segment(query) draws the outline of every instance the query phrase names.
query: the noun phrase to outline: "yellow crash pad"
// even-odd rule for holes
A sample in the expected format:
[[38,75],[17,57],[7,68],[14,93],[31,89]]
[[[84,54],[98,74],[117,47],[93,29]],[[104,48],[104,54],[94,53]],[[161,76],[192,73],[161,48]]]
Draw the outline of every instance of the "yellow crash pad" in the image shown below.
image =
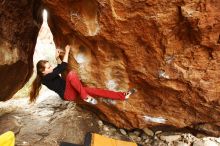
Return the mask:
[[1,135],[0,136],[0,146],[14,146],[15,144],[15,137],[13,132],[11,131],[7,131],[9,132],[4,133]]
[[114,139],[103,136],[98,134],[92,133],[92,135],[91,146],[138,146],[136,143],[130,142],[119,140]]

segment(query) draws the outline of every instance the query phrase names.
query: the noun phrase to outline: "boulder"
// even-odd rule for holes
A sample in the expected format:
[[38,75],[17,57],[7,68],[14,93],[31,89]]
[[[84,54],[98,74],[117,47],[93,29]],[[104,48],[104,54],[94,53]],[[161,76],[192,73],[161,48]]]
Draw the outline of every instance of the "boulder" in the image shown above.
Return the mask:
[[39,28],[36,24],[37,16],[36,16],[39,10],[40,3],[36,1],[32,1],[28,2],[26,0],[20,1],[6,0],[8,1],[1,1],[0,8],[0,68],[0,82],[1,80],[0,89],[0,101],[5,101],[9,99],[27,82],[31,75],[33,71],[33,57],[34,49],[38,33]]
[[[220,27],[219,13],[220,1],[193,1],[189,0],[179,1],[158,0],[140,1],[96,0],[51,1],[45,0],[40,1],[34,0],[30,2],[24,1],[16,1],[8,0],[1,3],[0,8],[0,46],[2,48],[0,53],[2,57],[0,61],[0,78],[1,82],[0,95],[1,100],[9,99],[30,77],[32,70],[32,55],[38,29],[35,25],[33,15],[39,16],[37,6],[45,6],[49,12],[49,23],[57,48],[63,48],[68,42],[72,47],[68,67],[68,71],[73,70],[77,71],[84,85],[118,91],[126,91],[130,88],[135,87],[138,91],[126,101],[122,101],[104,100],[99,97],[99,103],[95,106],[90,106],[81,101],[81,106],[87,107],[98,114],[102,120],[112,123],[118,127],[126,129],[131,129],[148,127],[169,126],[180,128],[188,127],[205,132],[210,135],[220,136],[219,128],[220,124],[219,120],[220,114],[220,76],[219,72],[220,66],[220,39],[219,35]],[[209,126],[197,128],[202,122]]]
[[[219,136],[220,132],[213,127],[219,128],[219,124],[220,108],[219,104],[220,96],[220,78],[219,74],[220,64],[220,43],[219,32],[220,28],[219,13],[220,1],[195,1],[185,0],[184,2],[176,1],[171,2],[162,0],[148,1],[136,1],[98,0],[90,1],[86,0],[78,1],[50,1],[42,0],[42,3],[47,6],[51,18],[49,22],[56,44],[62,47],[68,42],[72,47],[68,70],[76,70],[85,85],[117,91],[126,91],[130,88],[135,87],[138,91],[127,101],[110,101],[99,99],[99,104],[91,108],[105,121],[112,123],[118,127],[127,129],[131,129],[149,127],[154,127],[166,125],[182,128],[189,126],[194,128],[201,123],[206,123],[211,125],[208,130],[200,128],[200,131],[204,131],[211,135]],[[81,103],[82,106],[88,106],[87,104]]]
[[193,146],[219,146],[219,144],[213,141],[209,140],[202,140],[198,141],[195,141],[193,144]]
[[161,134],[160,139],[169,143],[175,141],[177,141],[181,139],[181,135],[166,135],[168,136],[164,135],[162,135]]

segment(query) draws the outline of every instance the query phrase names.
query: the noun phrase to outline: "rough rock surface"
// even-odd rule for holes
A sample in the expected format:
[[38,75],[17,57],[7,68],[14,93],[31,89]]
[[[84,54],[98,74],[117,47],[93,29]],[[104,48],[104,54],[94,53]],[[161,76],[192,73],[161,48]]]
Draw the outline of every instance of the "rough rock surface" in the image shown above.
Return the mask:
[[[173,126],[179,128],[188,127],[207,132],[208,134],[220,136],[220,76],[219,72],[220,66],[220,52],[219,48],[220,40],[219,36],[220,24],[219,16],[220,6],[220,0],[205,1],[191,0],[138,0],[130,1],[126,0],[122,1],[116,0],[56,0],[50,1],[42,0],[42,4],[49,10],[50,24],[51,29],[54,35],[55,42],[58,47],[63,47],[66,43],[70,43],[74,48],[71,52],[70,57],[69,70],[76,69],[85,85],[116,90],[126,91],[128,88],[136,87],[139,91],[126,102],[106,100],[100,99],[98,106],[90,106],[101,118],[119,127],[128,129],[149,127],[166,126]],[[31,9],[34,10],[32,3],[33,1],[6,1],[2,0],[0,6],[0,29],[1,45],[9,44],[10,47],[4,47],[3,55],[5,58],[1,63],[0,69],[1,73],[1,91],[1,100],[5,100],[19,88],[29,76],[31,65],[30,61],[35,38]],[[10,51],[16,55],[9,55]],[[9,56],[19,56],[13,58]]]
[[136,87],[139,91],[127,101],[113,101],[100,99],[97,106],[92,107],[99,115],[103,119],[120,127],[128,129],[161,126],[172,126],[180,128],[188,127],[207,132],[207,133],[220,136],[220,76],[219,72],[220,66],[220,40],[219,36],[220,26],[219,11],[220,13],[220,1],[216,0],[211,1],[185,0],[178,0],[174,1],[166,0],[160,0],[130,1],[126,0],[122,1],[116,0],[76,0],[50,1],[42,0],[43,4],[47,7],[50,15],[50,23],[51,29],[54,35],[55,42],[58,47],[63,47],[66,43],[70,43],[73,47],[70,58],[69,70],[76,69],[80,75],[83,82],[87,85],[119,91],[125,91],[129,88]]
[[87,132],[99,132],[99,127],[97,123],[98,119],[92,114],[87,111],[77,107],[75,103],[71,102],[66,102],[60,99],[58,96],[51,95],[49,96],[43,96],[39,98],[38,103],[34,104],[28,105],[27,98],[14,99],[10,100],[5,103],[0,103],[0,109],[1,113],[0,118],[0,134],[9,130],[13,131],[16,136],[16,145],[21,146],[58,146],[61,141],[77,143],[78,144],[83,144],[84,140],[84,137]]
[[0,100],[3,101],[10,99],[12,96],[14,94],[27,82],[30,77],[32,73],[33,64],[32,61],[35,43],[37,36],[38,30],[39,28],[35,25],[34,20],[34,10],[39,6],[33,1],[22,0],[18,1],[8,0],[0,0],[0,59]]
[[85,135],[88,132],[95,132],[110,138],[119,139],[127,141],[132,141],[143,145],[144,146],[188,146],[192,145],[199,146],[220,146],[220,138],[208,137],[198,138],[190,134],[185,133],[167,132],[155,132],[155,135],[151,136],[141,130],[127,131],[129,130],[115,128],[114,126],[108,124],[98,120],[97,116],[86,110],[81,108],[74,103],[61,100],[56,94],[45,89],[46,94],[42,95],[38,98],[37,103],[28,105],[27,102],[27,98],[12,99],[6,102],[0,104],[0,134],[10,130],[14,132],[16,137],[16,146],[58,146],[61,141],[70,142],[78,144],[83,144]]

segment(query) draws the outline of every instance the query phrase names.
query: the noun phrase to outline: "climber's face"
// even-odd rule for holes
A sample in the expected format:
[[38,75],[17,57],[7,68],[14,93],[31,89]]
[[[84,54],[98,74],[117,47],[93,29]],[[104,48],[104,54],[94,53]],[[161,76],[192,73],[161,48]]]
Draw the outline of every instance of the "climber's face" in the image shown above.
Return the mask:
[[46,64],[45,62],[45,70],[42,72],[45,76],[46,75],[53,72],[53,68],[49,63],[48,61]]

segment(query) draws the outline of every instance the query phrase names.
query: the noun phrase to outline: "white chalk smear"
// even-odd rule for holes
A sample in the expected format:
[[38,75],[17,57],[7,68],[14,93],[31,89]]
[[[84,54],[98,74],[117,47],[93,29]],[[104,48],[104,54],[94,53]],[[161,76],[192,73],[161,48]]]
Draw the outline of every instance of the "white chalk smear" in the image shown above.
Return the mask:
[[106,83],[107,88],[110,90],[116,90],[116,88],[118,84],[113,80],[108,80]]
[[80,53],[78,54],[77,55],[75,58],[77,62],[78,63],[82,63],[86,62],[86,58],[84,54]]
[[147,116],[143,116],[145,121],[150,122],[161,123],[165,123],[166,121],[167,120],[162,117],[153,117]]
[[159,72],[159,78],[162,78],[169,79],[169,75],[166,74],[165,71],[161,70]]

